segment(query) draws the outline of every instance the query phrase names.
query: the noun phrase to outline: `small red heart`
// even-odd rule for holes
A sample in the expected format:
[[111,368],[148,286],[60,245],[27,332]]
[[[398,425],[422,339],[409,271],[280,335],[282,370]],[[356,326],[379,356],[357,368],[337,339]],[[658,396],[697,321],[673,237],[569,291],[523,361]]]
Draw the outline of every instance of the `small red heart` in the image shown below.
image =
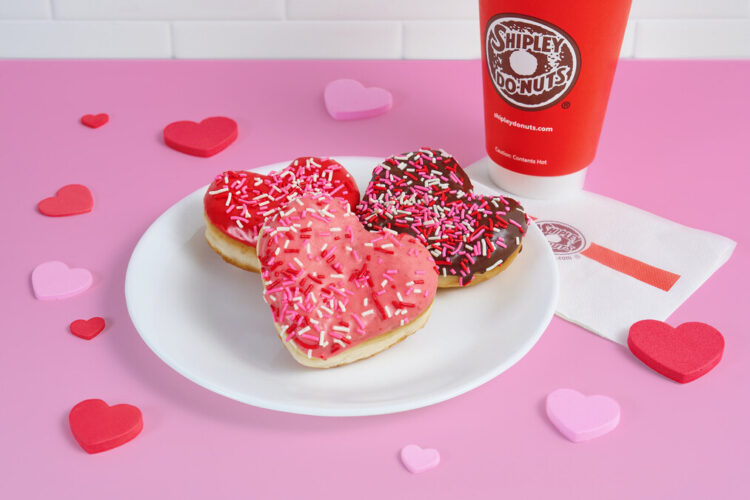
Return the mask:
[[91,128],[97,128],[105,124],[109,121],[109,116],[105,113],[101,113],[96,115],[90,114],[83,115],[80,119],[81,123]]
[[632,353],[650,368],[667,377],[680,383],[686,383],[701,377],[717,365],[721,359],[724,347],[724,339],[720,332],[708,324],[697,322],[684,323],[675,328],[663,322],[655,320],[643,320],[633,324],[629,330],[628,345]]
[[105,320],[100,317],[94,317],[87,320],[79,319],[72,322],[69,326],[71,333],[82,339],[89,340],[97,336],[105,327]]
[[89,399],[79,403],[69,412],[69,424],[74,437],[83,449],[90,454],[102,452],[119,446],[133,439],[142,431],[143,424],[141,411],[137,407],[127,404],[120,404],[109,407],[104,401],[98,399]]
[[179,121],[171,123],[164,128],[163,134],[165,143],[173,149],[188,154],[201,157],[210,157],[227,148],[238,137],[238,130],[237,123],[232,119],[220,116],[207,118],[198,123],[190,121]]
[[92,211],[94,200],[91,192],[86,186],[78,184],[72,184],[64,186],[58,190],[55,196],[44,199],[38,203],[38,211],[44,215],[56,217],[74,215],[86,213]]

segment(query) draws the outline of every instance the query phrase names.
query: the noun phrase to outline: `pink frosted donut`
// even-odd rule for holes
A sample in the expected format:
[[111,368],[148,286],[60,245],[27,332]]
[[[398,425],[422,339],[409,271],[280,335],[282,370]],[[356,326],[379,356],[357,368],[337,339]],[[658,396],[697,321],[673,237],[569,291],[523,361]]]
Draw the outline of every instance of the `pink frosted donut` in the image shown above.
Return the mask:
[[345,202],[321,193],[308,193],[290,203],[271,220],[267,220],[259,236],[257,248],[265,290],[264,297],[271,309],[278,333],[283,343],[296,360],[303,365],[321,368],[338,366],[371,356],[391,346],[421,328],[427,320],[437,288],[438,276],[434,260],[425,247],[413,237],[386,230],[375,232],[367,232]]

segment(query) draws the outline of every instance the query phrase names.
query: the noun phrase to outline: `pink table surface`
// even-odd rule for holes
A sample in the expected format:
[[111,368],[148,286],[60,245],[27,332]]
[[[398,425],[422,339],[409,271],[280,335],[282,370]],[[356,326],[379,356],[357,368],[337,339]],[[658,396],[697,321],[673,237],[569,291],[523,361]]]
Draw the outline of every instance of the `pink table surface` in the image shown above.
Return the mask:
[[[748,491],[750,386],[747,326],[750,226],[747,222],[750,139],[750,62],[622,62],[618,71],[598,154],[586,187],[691,226],[727,235],[740,243],[731,260],[671,317],[672,324],[693,320],[710,322],[726,335],[725,359],[707,376],[683,387],[659,376],[635,360],[627,350],[555,317],[536,347],[516,366],[478,389],[435,406],[399,414],[359,418],[321,418],[279,413],[247,406],[209,392],[172,371],[145,346],[128,318],[123,289],[127,260],[140,235],[162,211],[224,169],[250,168],[306,154],[384,156],[430,144],[445,148],[467,165],[484,156],[479,62],[362,61],[254,62],[48,62],[0,61],[0,158],[5,229],[0,261],[3,347],[0,351],[0,497],[5,498],[374,498],[744,498]],[[146,425],[138,439],[115,450],[90,457],[77,446],[67,427],[67,413],[79,400],[94,397],[139,405]],[[622,423],[613,433],[586,444],[572,444],[559,435],[543,415],[545,394],[561,386],[613,396],[622,406]],[[210,159],[191,158],[163,146],[159,134],[168,122],[223,114],[237,119],[241,136],[229,149]],[[344,76],[392,90],[395,108],[385,116],[357,122],[335,122],[326,115],[321,98],[324,83]],[[32,298],[29,275],[34,266],[51,258],[93,270],[96,284],[84,294],[60,302],[41,302]],[[36,213],[35,204],[66,183],[90,185],[97,201],[94,213],[55,220]],[[413,442],[441,450],[440,468],[420,475],[409,474],[396,459],[400,447]],[[81,341],[66,330],[70,320],[97,315],[105,316],[109,327],[92,342]],[[81,114],[109,112],[111,123],[94,131],[77,123]]]

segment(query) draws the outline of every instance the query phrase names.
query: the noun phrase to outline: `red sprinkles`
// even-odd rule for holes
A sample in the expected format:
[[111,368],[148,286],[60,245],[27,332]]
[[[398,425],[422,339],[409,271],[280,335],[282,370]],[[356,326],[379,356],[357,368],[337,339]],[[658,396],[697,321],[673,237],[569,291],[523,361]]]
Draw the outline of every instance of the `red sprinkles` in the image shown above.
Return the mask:
[[527,229],[528,219],[522,207],[514,200],[502,196],[492,197],[475,194],[470,180],[453,157],[444,151],[423,148],[418,151],[388,158],[374,169],[372,179],[356,210],[364,226],[371,230],[389,229],[414,236],[428,248],[438,266],[441,276],[457,275],[461,286],[468,284],[476,273],[486,272],[499,265],[518,248]]
[[[366,232],[346,203],[322,193],[306,193],[280,209],[264,226],[258,241],[258,253],[265,290],[264,297],[270,308],[283,340],[292,343],[310,358],[328,359],[342,350],[411,322],[431,304],[437,288],[437,275],[432,257],[415,238],[385,230],[375,233]],[[408,259],[395,254],[397,250],[409,255]],[[335,240],[337,234],[346,235],[343,239]],[[384,257],[377,256],[381,251]]]
[[302,157],[295,160],[282,171],[263,175],[246,171],[228,171],[217,176],[209,187],[204,199],[206,214],[210,221],[227,235],[243,243],[254,246],[265,219],[276,214],[287,204],[307,192],[326,192],[346,200],[353,208],[359,200],[359,193],[354,180],[344,168],[336,160],[311,157]]

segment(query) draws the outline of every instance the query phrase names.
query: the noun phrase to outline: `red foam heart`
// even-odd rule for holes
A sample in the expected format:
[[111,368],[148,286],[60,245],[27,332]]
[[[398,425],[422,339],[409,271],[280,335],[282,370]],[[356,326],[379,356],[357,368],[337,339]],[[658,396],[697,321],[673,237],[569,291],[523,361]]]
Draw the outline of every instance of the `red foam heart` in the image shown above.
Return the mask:
[[650,368],[667,377],[680,383],[687,383],[704,375],[719,363],[723,354],[724,340],[720,332],[711,326],[704,323],[696,322],[683,323],[676,328],[658,320],[643,320],[633,324],[629,330],[628,345],[632,353]]
[[320,191],[329,193],[346,200],[353,210],[359,200],[359,193],[355,180],[341,164],[330,158],[299,157],[280,172],[272,172],[267,175],[244,171],[229,171],[217,176],[210,185],[204,198],[204,205],[207,217],[221,231],[228,236],[245,244],[255,246],[259,232],[265,220],[273,216],[288,203],[290,197],[309,191]]
[[229,118],[219,116],[207,118],[198,123],[190,121],[179,121],[171,123],[164,128],[163,134],[165,143],[170,147],[178,151],[188,154],[201,157],[210,157],[227,148],[238,136],[237,122]]
[[97,336],[105,327],[105,320],[100,317],[94,317],[87,320],[79,319],[72,322],[69,326],[71,333],[82,339],[89,340]]
[[109,116],[105,113],[101,113],[96,115],[90,114],[83,115],[80,119],[81,123],[91,128],[97,128],[105,124],[109,121]]
[[141,411],[137,407],[127,404],[120,404],[109,407],[104,401],[98,399],[89,399],[79,403],[69,412],[69,424],[74,437],[83,449],[88,453],[99,453],[119,446],[135,438],[142,430],[143,424]]
[[44,215],[56,217],[74,215],[86,213],[92,211],[94,200],[91,192],[86,186],[78,184],[71,184],[63,187],[58,190],[55,196],[44,199],[38,203],[38,211]]

